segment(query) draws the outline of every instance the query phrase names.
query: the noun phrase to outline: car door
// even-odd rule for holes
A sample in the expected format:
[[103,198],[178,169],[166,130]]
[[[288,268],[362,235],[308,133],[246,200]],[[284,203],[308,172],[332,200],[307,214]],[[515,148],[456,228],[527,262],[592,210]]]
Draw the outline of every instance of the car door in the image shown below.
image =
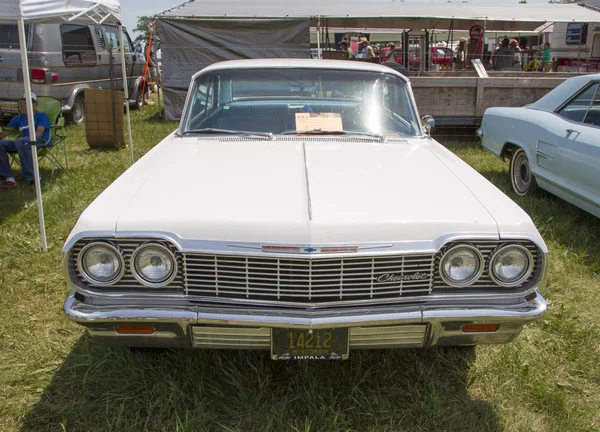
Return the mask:
[[558,175],[562,177],[571,191],[583,199],[600,207],[600,82],[592,82],[556,113],[565,120],[564,135],[558,137],[558,147],[557,151],[559,171]]

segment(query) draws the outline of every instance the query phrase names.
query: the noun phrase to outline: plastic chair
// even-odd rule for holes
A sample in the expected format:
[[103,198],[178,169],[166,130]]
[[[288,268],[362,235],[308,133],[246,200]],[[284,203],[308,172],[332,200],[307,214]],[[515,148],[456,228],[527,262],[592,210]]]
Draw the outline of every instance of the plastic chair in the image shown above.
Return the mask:
[[[38,162],[42,162],[46,158],[52,165],[51,177],[57,169],[68,170],[68,157],[66,145],[66,136],[64,126],[65,122],[60,101],[52,97],[40,96],[37,99],[37,111],[46,113],[50,122],[50,137],[44,146],[38,146],[37,149]],[[20,162],[16,153],[10,153],[11,159],[20,166]],[[62,160],[61,160],[64,156],[64,165]],[[19,105],[19,112],[22,114]]]

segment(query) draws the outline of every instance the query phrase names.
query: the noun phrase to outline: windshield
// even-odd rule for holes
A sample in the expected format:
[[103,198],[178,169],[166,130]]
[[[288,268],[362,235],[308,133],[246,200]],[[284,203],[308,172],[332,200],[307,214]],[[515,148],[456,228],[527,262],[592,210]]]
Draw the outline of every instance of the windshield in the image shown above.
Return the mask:
[[238,131],[257,132],[277,134],[310,132],[335,133],[364,133],[406,137],[421,135],[406,83],[402,79],[394,75],[384,73],[318,69],[255,69],[239,70],[235,69],[210,72],[199,76],[195,82],[181,126],[181,133]]

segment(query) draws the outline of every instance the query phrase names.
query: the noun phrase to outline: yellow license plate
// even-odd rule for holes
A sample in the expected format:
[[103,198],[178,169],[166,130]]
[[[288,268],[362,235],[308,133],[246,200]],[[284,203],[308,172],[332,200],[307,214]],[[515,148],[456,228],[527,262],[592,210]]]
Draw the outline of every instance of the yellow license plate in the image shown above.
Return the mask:
[[273,328],[271,331],[271,356],[273,360],[344,360],[348,358],[349,354],[349,330],[346,328],[324,329],[285,329]]

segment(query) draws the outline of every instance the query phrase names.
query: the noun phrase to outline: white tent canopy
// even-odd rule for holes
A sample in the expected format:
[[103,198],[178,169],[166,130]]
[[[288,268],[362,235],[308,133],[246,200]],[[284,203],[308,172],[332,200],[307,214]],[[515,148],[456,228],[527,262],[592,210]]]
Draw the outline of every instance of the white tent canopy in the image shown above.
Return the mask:
[[597,11],[574,4],[526,4],[494,5],[467,3],[423,3],[346,0],[342,3],[329,0],[307,0],[296,2],[276,0],[258,0],[250,2],[241,2],[237,0],[195,0],[165,11],[157,16],[161,18],[240,19],[269,19],[280,18],[291,19],[310,18],[312,27],[317,24],[317,19],[326,19],[329,27],[364,28],[446,29],[453,25],[454,30],[467,30],[473,25],[485,22],[488,31],[520,31],[534,30],[544,23],[561,22],[583,22],[600,21],[600,15]]
[[29,21],[54,22],[65,22],[77,20],[77,23],[98,23],[102,22],[114,24],[119,24],[121,20],[119,0],[2,0],[0,3],[0,20],[4,22],[22,19]]
[[[53,23],[51,22],[86,24],[97,24],[101,23],[119,25],[119,41],[121,49],[121,58],[124,92],[124,96],[128,100],[127,78],[119,0],[0,0],[0,23],[18,23],[19,37],[28,120],[29,125],[34,124],[34,116],[31,95],[31,87],[27,51],[25,40],[25,23],[34,22]],[[40,226],[40,232],[43,252],[47,251],[44,215],[40,182],[35,133],[34,128],[30,127],[30,140],[33,157],[36,193]],[[126,108],[131,162],[133,163],[133,153],[129,104],[125,103]]]

